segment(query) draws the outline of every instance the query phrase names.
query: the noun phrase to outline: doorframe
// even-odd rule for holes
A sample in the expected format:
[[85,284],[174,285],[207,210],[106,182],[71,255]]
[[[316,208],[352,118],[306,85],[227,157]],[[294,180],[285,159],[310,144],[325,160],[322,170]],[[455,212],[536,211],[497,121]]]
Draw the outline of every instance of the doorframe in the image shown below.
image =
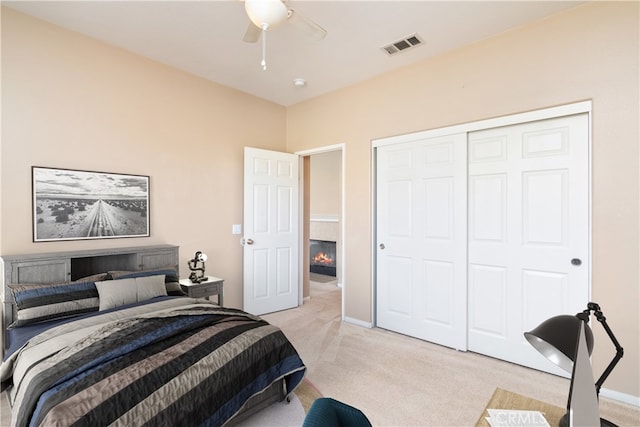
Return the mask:
[[472,122],[389,137],[375,139],[371,141],[372,153],[371,165],[372,203],[371,213],[372,235],[371,255],[372,275],[371,286],[372,326],[377,327],[376,309],[377,287],[376,277],[377,267],[376,249],[377,209],[376,195],[377,191],[377,148],[384,146],[414,141],[413,140],[462,133],[470,133],[475,131],[501,127],[585,113],[588,115],[588,207],[588,250],[589,268],[587,274],[589,299],[592,299],[592,271],[593,267],[592,258],[592,218],[593,214],[592,199],[592,99],[573,103],[481,120]]
[[[341,151],[341,173],[340,186],[341,196],[340,223],[340,242],[341,248],[339,274],[341,281],[341,320],[345,321],[345,291],[347,287],[345,255],[346,253],[346,245],[345,220],[346,216],[345,197],[345,177],[346,143],[337,144],[293,152],[299,157],[299,180],[304,180],[304,157],[308,157],[312,155],[335,151]],[[303,304],[303,285],[304,252],[302,249],[304,244],[304,217],[303,213],[304,203],[302,203],[304,195],[304,185],[303,181],[299,187],[300,192],[299,197],[300,202],[298,207],[300,216],[303,220],[299,225],[299,246],[300,268],[298,273],[299,277],[299,305]]]

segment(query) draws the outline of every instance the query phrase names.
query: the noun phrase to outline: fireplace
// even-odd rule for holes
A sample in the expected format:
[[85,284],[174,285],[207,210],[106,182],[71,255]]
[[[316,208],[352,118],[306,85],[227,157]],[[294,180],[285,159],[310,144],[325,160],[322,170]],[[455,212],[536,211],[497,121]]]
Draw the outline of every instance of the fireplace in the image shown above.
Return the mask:
[[330,241],[310,239],[310,272],[330,276],[336,277],[336,242]]

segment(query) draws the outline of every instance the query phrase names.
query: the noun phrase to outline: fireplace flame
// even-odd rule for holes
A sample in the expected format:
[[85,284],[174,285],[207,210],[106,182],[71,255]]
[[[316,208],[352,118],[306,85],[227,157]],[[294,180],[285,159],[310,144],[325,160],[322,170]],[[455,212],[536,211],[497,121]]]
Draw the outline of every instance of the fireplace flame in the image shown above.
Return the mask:
[[332,265],[334,261],[330,256],[323,252],[318,252],[313,258],[313,262],[317,264]]

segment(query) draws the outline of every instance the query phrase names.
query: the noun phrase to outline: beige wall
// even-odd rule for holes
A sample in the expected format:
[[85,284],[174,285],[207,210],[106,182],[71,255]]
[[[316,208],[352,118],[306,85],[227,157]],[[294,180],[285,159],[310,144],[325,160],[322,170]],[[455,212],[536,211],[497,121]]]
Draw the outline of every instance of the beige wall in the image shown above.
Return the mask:
[[[198,249],[208,254],[207,273],[225,278],[225,304],[242,307],[242,252],[238,236],[231,234],[232,223],[242,223],[243,145],[284,151],[286,112],[284,108],[115,48],[3,8],[2,13],[2,105],[0,254],[12,254],[170,243],[180,246],[180,269],[187,274],[187,262]],[[42,243],[32,243],[31,220],[31,165],[150,175],[151,238],[142,238]]]
[[[346,144],[346,266],[344,284],[346,317],[367,322],[372,320],[371,254],[371,140],[585,100],[593,100],[593,131],[592,290],[593,300],[601,305],[611,326],[625,349],[625,356],[607,381],[604,387],[640,397],[639,352],[640,322],[639,314],[639,173],[639,2],[594,2],[437,58],[298,105],[288,109],[287,148],[291,152],[339,143]],[[597,344],[594,356],[595,373],[599,375],[614,354],[612,346],[599,327],[595,326]]]
[[[625,351],[625,357],[604,386],[640,397],[638,290],[639,277],[638,142],[639,89],[638,2],[587,4],[546,20],[403,70],[285,109],[2,8],[2,137],[0,149],[0,253],[42,252],[161,243],[181,245],[181,269],[196,249],[209,253],[208,272],[225,278],[225,295],[229,305],[241,306],[241,250],[237,236],[231,235],[231,223],[242,223],[242,146],[295,151],[341,143],[346,145],[346,316],[360,321],[371,322],[371,140],[385,137],[589,99],[593,100],[593,299],[601,304]],[[151,175],[152,238],[50,243],[31,243],[31,165]],[[596,372],[601,372],[613,352],[596,326],[598,344],[594,358]]]
[[331,151],[327,152],[310,155],[310,188],[311,194],[310,207],[312,216],[339,216],[341,211],[341,151]]

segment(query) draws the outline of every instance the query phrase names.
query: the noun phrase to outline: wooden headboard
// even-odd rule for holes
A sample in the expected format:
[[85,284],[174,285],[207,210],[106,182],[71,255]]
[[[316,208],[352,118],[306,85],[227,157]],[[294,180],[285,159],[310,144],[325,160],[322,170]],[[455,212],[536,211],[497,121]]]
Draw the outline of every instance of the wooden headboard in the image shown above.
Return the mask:
[[[0,296],[3,306],[2,327],[5,334],[7,326],[13,322],[15,314],[12,295],[9,289],[8,284],[33,283],[60,283],[72,281],[95,274],[119,270],[132,271],[174,266],[177,272],[179,267],[179,247],[172,245],[156,245],[152,246],[86,250],[81,251],[1,256],[0,261],[3,267],[2,286]],[[4,346],[8,343],[4,335]]]

